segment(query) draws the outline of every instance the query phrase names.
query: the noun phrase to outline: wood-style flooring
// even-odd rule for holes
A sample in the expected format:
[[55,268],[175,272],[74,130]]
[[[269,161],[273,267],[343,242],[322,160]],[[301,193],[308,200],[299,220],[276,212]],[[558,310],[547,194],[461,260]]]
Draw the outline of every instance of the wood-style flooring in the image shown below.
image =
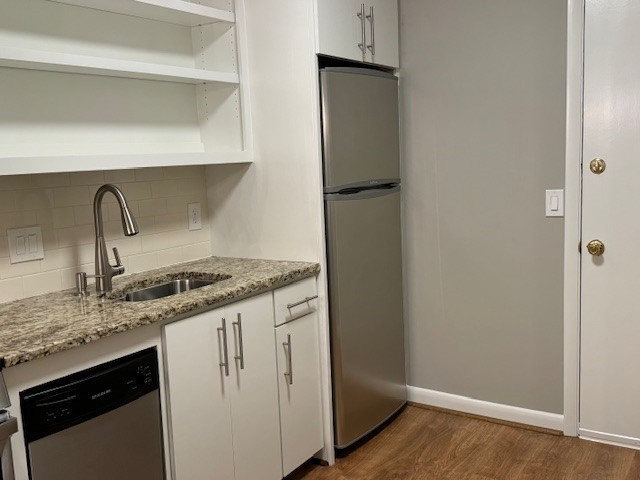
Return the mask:
[[606,445],[578,439],[543,433],[434,410],[409,406],[383,430],[344,458],[339,458],[335,466],[306,465],[290,477],[296,480],[348,480],[355,479],[388,480],[437,480],[441,479],[464,480],[552,480],[556,479],[587,480],[640,480],[640,451]]

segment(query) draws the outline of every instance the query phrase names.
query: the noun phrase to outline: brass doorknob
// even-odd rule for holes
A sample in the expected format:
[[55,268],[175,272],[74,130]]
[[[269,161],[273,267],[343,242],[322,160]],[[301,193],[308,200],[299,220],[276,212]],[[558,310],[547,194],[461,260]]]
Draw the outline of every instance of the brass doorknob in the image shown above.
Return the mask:
[[598,175],[604,172],[606,168],[606,163],[603,159],[599,158],[594,158],[590,163],[590,169],[593,173]]
[[599,240],[596,240],[598,239],[590,241],[587,245],[587,249],[590,254],[594,256],[602,256],[605,250],[605,246],[603,242]]

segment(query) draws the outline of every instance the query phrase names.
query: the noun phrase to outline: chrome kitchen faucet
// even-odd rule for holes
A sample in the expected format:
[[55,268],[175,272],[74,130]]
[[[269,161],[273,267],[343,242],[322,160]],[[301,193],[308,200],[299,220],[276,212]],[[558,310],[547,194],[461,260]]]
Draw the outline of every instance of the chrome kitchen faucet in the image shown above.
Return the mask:
[[113,248],[114,255],[116,260],[116,265],[110,265],[104,236],[102,214],[102,201],[105,194],[110,192],[115,196],[120,208],[124,235],[129,236],[135,236],[139,231],[136,221],[131,212],[123,192],[113,184],[105,184],[98,189],[94,198],[93,210],[94,214],[94,223],[96,239],[95,256],[95,275],[89,275],[82,271],[76,275],[76,283],[78,295],[87,295],[87,277],[96,278],[96,296],[103,296],[112,290],[112,277],[123,274],[125,269],[121,262],[117,248]]

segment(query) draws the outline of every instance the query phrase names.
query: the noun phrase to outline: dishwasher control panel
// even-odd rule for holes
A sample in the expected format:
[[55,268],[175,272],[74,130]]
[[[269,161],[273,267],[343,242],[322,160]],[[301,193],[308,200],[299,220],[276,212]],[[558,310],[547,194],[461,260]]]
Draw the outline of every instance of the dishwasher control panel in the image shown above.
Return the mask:
[[28,443],[81,423],[87,419],[115,409],[159,388],[159,374],[156,348],[152,348],[93,367],[21,392],[20,397],[25,437]]

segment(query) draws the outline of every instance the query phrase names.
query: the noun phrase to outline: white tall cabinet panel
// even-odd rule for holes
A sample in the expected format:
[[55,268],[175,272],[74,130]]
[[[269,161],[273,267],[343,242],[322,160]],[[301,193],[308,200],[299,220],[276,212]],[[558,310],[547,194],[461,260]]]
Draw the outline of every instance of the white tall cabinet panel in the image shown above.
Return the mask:
[[398,4],[397,0],[317,0],[318,24],[318,53],[341,58],[396,68],[399,67],[399,53]]
[[234,480],[234,459],[230,405],[231,389],[223,368],[219,366],[224,356],[224,347],[222,335],[217,329],[223,325],[224,309],[218,309],[167,325],[164,329],[164,340],[166,355],[166,368],[168,380],[170,425],[173,454],[173,466],[176,480],[198,480],[211,477],[211,472],[216,472],[216,480]]
[[284,474],[288,475],[322,448],[323,442],[322,412],[320,382],[319,345],[318,318],[317,311],[284,324],[276,328],[276,338],[282,438],[283,466]]

